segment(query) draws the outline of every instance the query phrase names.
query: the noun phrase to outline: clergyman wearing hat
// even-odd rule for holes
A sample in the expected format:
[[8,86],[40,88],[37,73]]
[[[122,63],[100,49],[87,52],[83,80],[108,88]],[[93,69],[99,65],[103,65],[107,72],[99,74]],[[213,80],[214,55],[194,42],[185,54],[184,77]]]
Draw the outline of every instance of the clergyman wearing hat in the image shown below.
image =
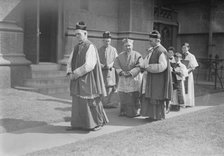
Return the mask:
[[118,56],[117,51],[115,47],[111,46],[111,39],[112,37],[110,32],[109,31],[105,31],[102,35],[103,40],[102,41],[103,45],[98,49],[100,61],[104,79],[105,87],[106,85],[107,96],[103,98],[102,99],[103,104],[104,108],[109,107],[117,107],[119,102],[120,101],[115,101],[112,98],[113,95],[116,90],[116,84],[117,80],[116,79],[116,75],[115,70],[113,66],[115,58]]
[[155,30],[149,33],[149,43],[153,48],[153,52],[149,54],[148,59],[145,59],[144,63],[142,68],[146,70],[147,71],[146,82],[144,87],[142,88],[145,88],[144,93],[142,96],[142,100],[141,115],[147,117],[148,117],[149,121],[151,121],[165,119],[165,103],[170,100],[171,100],[172,90],[172,80],[169,60],[167,56],[167,52],[165,48],[161,45],[160,41],[161,37],[160,33]]
[[118,87],[117,89],[119,94],[120,100],[120,116],[123,116],[134,117],[139,115],[139,110],[140,106],[139,99],[139,95],[141,80],[140,70],[140,66],[143,61],[141,54],[133,49],[133,42],[135,42],[131,39],[126,38],[122,40],[124,47],[124,51],[120,53],[116,59],[115,58],[114,66],[119,76]]
[[69,58],[67,66],[67,74],[70,79],[70,94],[72,97],[72,105],[71,126],[66,130],[74,130],[78,129],[89,130],[99,130],[104,124],[108,123],[108,119],[103,107],[100,97],[106,95],[106,92],[99,58],[97,50],[95,46],[92,42],[88,40],[87,33],[87,28],[85,23],[83,21],[76,23],[75,32],[75,36],[78,41],[78,43],[74,48]]

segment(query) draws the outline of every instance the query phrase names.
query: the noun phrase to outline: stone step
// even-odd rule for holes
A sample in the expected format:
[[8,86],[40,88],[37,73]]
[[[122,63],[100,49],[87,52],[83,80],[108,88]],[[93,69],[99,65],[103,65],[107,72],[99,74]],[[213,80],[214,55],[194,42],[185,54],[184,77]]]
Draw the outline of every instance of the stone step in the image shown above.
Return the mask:
[[46,62],[42,62],[36,65],[32,64],[31,67],[32,71],[48,71],[59,70],[60,69],[60,65],[55,63]]
[[38,88],[29,87],[23,86],[14,86],[13,88],[20,90],[26,91],[37,92],[38,92]]
[[37,92],[44,94],[57,94],[64,93],[69,94],[69,80],[66,76],[66,72],[59,69],[62,67],[59,64],[47,62],[42,62],[36,65],[31,65],[32,73],[32,77],[33,78],[24,80],[24,82],[23,86],[17,86],[16,88],[18,89]]
[[32,71],[32,78],[36,79],[37,78],[50,78],[61,77],[65,77],[66,76],[66,72],[65,71],[53,70],[52,71],[50,70],[46,71],[48,70],[43,70],[45,71]]
[[51,78],[45,77],[47,78],[38,78],[26,79],[24,83],[24,86],[29,87],[38,87],[47,86],[62,85],[67,85],[67,86],[69,85],[69,81],[67,77],[59,77]]

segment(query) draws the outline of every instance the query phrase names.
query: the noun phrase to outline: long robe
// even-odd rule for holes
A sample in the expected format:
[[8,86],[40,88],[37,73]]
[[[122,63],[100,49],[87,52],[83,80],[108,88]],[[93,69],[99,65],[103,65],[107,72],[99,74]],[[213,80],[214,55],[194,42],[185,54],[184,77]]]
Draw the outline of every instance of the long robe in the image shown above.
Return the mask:
[[106,87],[111,86],[115,86],[116,84],[116,76],[115,69],[113,67],[114,61],[117,56],[118,56],[117,51],[115,48],[110,45],[107,47],[103,46],[98,50],[99,54],[100,62],[102,66],[106,66],[105,65],[109,67],[109,69],[106,69],[102,70],[103,75],[104,79],[104,82]]
[[[104,81],[107,93],[107,96],[103,97],[102,100],[104,107],[117,107],[119,103],[120,102],[114,99],[117,99],[113,97],[117,96],[115,92],[116,90],[116,82],[117,84],[116,76],[116,72],[113,66],[115,58],[118,56],[117,51],[115,48],[110,45],[108,47],[104,46],[100,47],[98,51],[99,53],[100,62],[101,64]],[[103,68],[106,66],[107,66],[107,68]]]
[[139,99],[139,94],[141,83],[140,66],[143,60],[140,53],[139,53],[135,51],[132,51],[128,52],[121,52],[115,60],[114,65],[115,70],[116,68],[117,73],[120,73],[121,71],[126,72],[130,72],[131,76],[129,77],[119,76],[118,89],[120,100],[121,101],[120,112],[125,114],[125,115],[129,117],[133,117],[137,115],[138,112],[137,112],[140,106]]
[[[92,129],[99,126],[102,126],[108,122],[109,122],[100,100],[100,96],[106,95],[106,92],[102,74],[98,53],[94,45],[90,41],[86,40],[80,45],[76,45],[69,59],[67,66],[67,72],[72,72],[80,76],[75,80],[71,80],[70,85],[70,93],[72,97],[72,110],[71,125],[73,128]],[[96,65],[91,64],[92,61]]]
[[[193,72],[190,72],[188,75],[188,76],[185,81],[185,93],[186,99],[185,106],[189,106],[191,107],[195,106],[195,98],[194,87],[194,83]],[[198,68],[198,63],[194,55],[189,52],[187,52],[187,54],[184,60],[187,61],[185,60],[189,61],[188,66],[187,64],[187,69],[190,70],[194,70],[197,66]]]
[[153,48],[153,52],[149,54],[148,58],[148,62],[144,62],[146,63],[143,68],[147,70],[146,82],[145,87],[142,87],[145,89],[142,101],[141,114],[143,116],[147,116],[150,118],[157,120],[164,119],[165,117],[165,101],[167,100],[171,100],[172,90],[172,80],[169,60],[166,54],[167,52],[165,48],[161,45],[159,43],[159,45]]

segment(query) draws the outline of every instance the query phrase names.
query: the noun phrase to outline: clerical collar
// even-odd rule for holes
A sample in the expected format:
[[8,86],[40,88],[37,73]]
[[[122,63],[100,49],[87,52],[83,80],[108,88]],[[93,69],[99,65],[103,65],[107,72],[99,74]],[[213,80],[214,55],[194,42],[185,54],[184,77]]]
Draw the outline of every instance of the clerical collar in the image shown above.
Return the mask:
[[172,56],[168,58],[170,59],[168,60],[173,60],[174,57]]
[[158,43],[154,48],[153,46],[153,50],[160,46],[160,43]]
[[84,43],[83,41],[81,42],[79,42],[78,45],[80,45]]
[[183,54],[186,56],[190,53],[188,51]]
[[77,44],[80,45],[87,41],[89,39],[84,39],[82,40]]
[[104,45],[104,47],[105,49],[109,47],[111,45]]
[[131,51],[125,51],[126,54],[130,54],[133,50],[129,50]]

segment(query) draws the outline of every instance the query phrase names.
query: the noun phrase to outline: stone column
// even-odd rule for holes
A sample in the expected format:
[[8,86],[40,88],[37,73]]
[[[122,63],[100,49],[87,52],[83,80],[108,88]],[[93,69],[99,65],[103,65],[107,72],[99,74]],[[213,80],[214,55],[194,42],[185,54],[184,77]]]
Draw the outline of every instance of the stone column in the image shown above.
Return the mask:
[[63,21],[64,27],[63,25],[64,31],[64,48],[63,57],[59,62],[61,65],[62,70],[65,70],[66,69],[66,65],[69,57],[72,51],[75,44],[76,44],[74,39],[74,35],[73,34],[74,28],[70,27],[70,24],[69,17],[71,13],[71,11],[67,8],[70,3],[69,2],[71,1],[64,1],[63,3],[63,7],[65,7],[61,10],[63,10]]
[[11,21],[0,21],[0,43],[1,41],[0,50],[0,64],[1,66],[10,65],[25,65],[30,64],[30,61],[27,60],[23,52],[23,32],[22,28],[18,27],[15,22]]
[[23,82],[23,78],[28,76],[29,66],[31,62],[26,59],[24,54],[23,51],[23,32],[22,28],[18,27],[15,22],[9,21],[0,21],[0,70],[1,74],[0,79],[0,88],[10,87],[16,85],[20,84]]
[[23,79],[30,76],[30,61],[28,61],[25,57],[23,50],[23,41],[24,37],[23,26],[23,7],[22,0],[0,0],[0,74],[0,88],[9,88],[13,86],[18,85],[23,83]]

